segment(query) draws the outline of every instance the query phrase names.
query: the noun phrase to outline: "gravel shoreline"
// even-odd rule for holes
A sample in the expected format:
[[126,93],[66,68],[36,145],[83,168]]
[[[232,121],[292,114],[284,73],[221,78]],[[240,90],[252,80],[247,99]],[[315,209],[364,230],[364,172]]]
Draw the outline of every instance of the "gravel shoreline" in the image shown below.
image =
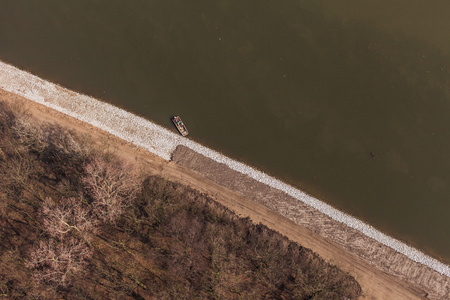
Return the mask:
[[71,91],[7,64],[0,62],[0,88],[6,91],[14,93],[97,127],[155,154],[169,161],[177,146],[182,145],[208,158],[225,165],[232,169],[272,188],[279,190],[328,216],[334,220],[360,232],[386,246],[404,255],[413,261],[427,266],[441,274],[450,277],[450,266],[443,263],[377,230],[371,226],[347,214],[337,210],[323,202],[306,194],[299,190],[242,163],[229,158],[217,152],[172,132],[143,118],[111,105],[97,100],[91,97]]

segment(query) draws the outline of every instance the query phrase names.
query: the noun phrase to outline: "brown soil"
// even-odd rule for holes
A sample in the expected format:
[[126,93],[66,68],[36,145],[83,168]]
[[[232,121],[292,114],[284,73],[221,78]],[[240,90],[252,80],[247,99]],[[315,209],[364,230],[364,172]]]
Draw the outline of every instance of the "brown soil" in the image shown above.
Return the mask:
[[[362,287],[364,299],[447,299],[450,295],[450,279],[428,268],[413,262],[407,258],[351,229],[328,218],[282,193],[264,186],[245,176],[235,173],[224,166],[214,162],[184,147],[179,147],[174,154],[173,161],[169,162],[92,126],[16,95],[0,90],[0,100],[12,102],[29,111],[38,119],[68,127],[80,133],[88,133],[100,145],[108,148],[124,159],[137,163],[148,172],[189,186],[207,194],[239,215],[250,218],[256,223],[261,223],[279,232],[303,246],[311,249],[327,260],[335,264],[355,277]],[[295,223],[287,218],[297,221]]]

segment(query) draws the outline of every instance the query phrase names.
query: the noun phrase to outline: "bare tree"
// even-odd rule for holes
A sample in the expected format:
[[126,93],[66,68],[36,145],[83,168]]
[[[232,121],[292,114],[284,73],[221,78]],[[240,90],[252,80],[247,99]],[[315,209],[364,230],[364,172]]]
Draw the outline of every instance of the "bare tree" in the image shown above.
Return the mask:
[[59,238],[61,240],[67,235],[73,232],[87,241],[89,241],[93,234],[97,233],[97,229],[98,223],[97,219],[92,217],[90,209],[83,206],[81,199],[71,198],[62,198],[58,203],[54,203],[51,198],[46,198],[43,204],[41,213],[43,216],[44,230],[53,237]]
[[46,142],[46,134],[42,126],[36,126],[33,122],[35,121],[28,115],[22,115],[17,117],[13,126],[12,127],[14,133],[14,137],[25,151],[31,150],[39,152],[39,153],[43,151],[48,144]]
[[65,242],[65,243],[51,239],[47,241],[40,241],[31,252],[30,259],[25,263],[27,267],[33,270],[33,279],[38,283],[43,284],[52,283],[61,286],[67,286],[71,284],[76,276],[78,276],[84,271],[89,259],[92,255],[91,249],[87,246],[85,242],[79,239],[72,238]]
[[42,205],[41,214],[43,218],[44,231],[50,235],[50,239],[40,241],[36,244],[30,255],[30,259],[26,262],[26,266],[33,270],[33,277],[37,283],[44,284],[51,283],[60,286],[69,286],[75,277],[80,275],[84,271],[89,259],[92,255],[92,251],[87,244],[97,229],[98,220],[92,217],[89,208],[84,207],[80,199],[72,198],[64,198],[57,202],[53,202],[52,199],[47,197]]
[[82,179],[82,182],[93,198],[93,204],[95,212],[102,221],[113,223],[125,210],[133,201],[141,186],[141,178],[137,170],[131,165],[118,162],[111,162],[102,157],[95,157],[84,167],[85,175]]
[[20,154],[15,157],[11,157],[0,163],[0,188],[13,197],[18,197],[25,191],[36,197],[40,203],[39,191],[36,187],[36,179],[39,175],[40,167],[39,162],[34,157],[25,154],[20,156]]

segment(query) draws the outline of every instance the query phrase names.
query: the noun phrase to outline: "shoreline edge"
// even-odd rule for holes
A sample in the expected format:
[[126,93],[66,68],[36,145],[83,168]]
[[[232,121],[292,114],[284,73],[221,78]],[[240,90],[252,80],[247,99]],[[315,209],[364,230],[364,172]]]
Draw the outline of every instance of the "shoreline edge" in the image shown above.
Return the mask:
[[334,220],[358,231],[416,262],[426,266],[445,276],[450,277],[450,266],[443,263],[406,244],[379,231],[370,225],[358,219],[338,210],[323,202],[281,181],[242,163],[227,157],[215,151],[186,138],[180,136],[150,121],[107,103],[98,100],[69,90],[52,83],[0,61],[0,89],[13,93],[94,126],[148,151],[166,160],[171,160],[171,156],[177,146],[182,145],[219,163],[224,164],[233,170],[248,176],[261,183],[281,191],[311,207],[320,211]]

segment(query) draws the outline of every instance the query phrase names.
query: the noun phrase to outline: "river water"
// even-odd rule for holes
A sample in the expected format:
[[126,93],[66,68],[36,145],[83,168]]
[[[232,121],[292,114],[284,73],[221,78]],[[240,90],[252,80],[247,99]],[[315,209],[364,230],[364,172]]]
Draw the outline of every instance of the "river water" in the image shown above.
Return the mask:
[[373,225],[377,228],[445,262],[450,263],[450,91],[450,22],[448,1],[410,1],[252,0],[138,0],[134,1],[100,0],[57,1],[3,0],[0,4],[0,59],[49,80],[120,106],[174,130],[169,116],[180,114],[189,129],[191,138],[236,159],[243,161],[300,188],[324,201]]

